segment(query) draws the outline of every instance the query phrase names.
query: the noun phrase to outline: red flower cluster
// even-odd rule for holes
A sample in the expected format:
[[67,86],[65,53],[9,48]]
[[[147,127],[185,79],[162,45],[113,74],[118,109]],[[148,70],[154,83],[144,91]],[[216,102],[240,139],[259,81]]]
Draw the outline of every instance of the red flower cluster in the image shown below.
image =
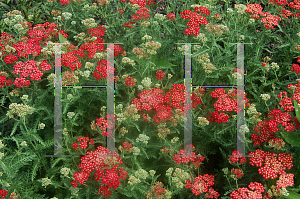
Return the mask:
[[[107,120],[106,120],[102,117],[96,119],[96,124],[95,123],[93,128],[96,129],[96,125],[98,126],[102,129],[100,130],[106,130],[107,128]],[[107,132],[106,131],[102,131],[102,134],[103,136],[107,136]]]
[[203,176],[199,175],[199,176],[194,178],[193,181],[194,182],[193,184],[190,180],[186,180],[186,184],[185,188],[191,188],[192,192],[197,196],[201,193],[208,192],[211,194],[205,194],[206,198],[217,198],[220,196],[218,192],[215,191],[212,187],[214,184],[214,176],[212,175],[204,174]]
[[[91,137],[90,139],[87,137],[82,138],[84,137],[82,137],[81,137],[77,138],[77,140],[79,143],[80,140],[80,148],[82,149],[86,149],[87,147],[87,146],[88,140],[90,145],[94,145],[94,141]],[[70,144],[73,146],[73,149],[79,149],[78,143],[73,143],[74,144]]]
[[135,24],[133,23],[135,22],[129,21],[129,23],[125,23],[121,26],[123,27],[127,27],[132,28],[131,24]]
[[1,189],[0,191],[0,195],[1,199],[5,199],[5,197],[8,193],[5,189]]
[[[153,4],[155,4],[155,0],[129,0],[129,2],[133,4],[137,4],[142,8],[146,6],[146,4],[150,6]],[[126,0],[121,0],[121,2],[126,2]]]
[[209,15],[211,14],[211,10],[210,12],[206,7],[202,6],[198,7],[194,7],[194,11],[197,12],[201,12],[202,14]]
[[144,90],[137,96],[141,99],[136,98],[132,100],[131,104],[135,104],[138,111],[144,110],[149,111],[150,111],[153,109],[157,110],[159,104],[162,104],[164,101],[163,94],[162,96],[163,90],[155,88],[150,88],[152,89]]
[[[78,185],[78,181],[82,186],[88,179],[90,174],[93,170],[97,170],[94,175],[96,177],[94,178],[98,183],[101,179],[101,184],[98,190],[98,194],[106,198],[110,196],[112,192],[109,190],[110,188],[117,189],[121,183],[120,180],[121,179],[125,180],[127,178],[128,172],[123,168],[118,169],[120,164],[123,164],[122,159],[118,157],[116,152],[112,153],[106,148],[99,146],[95,151],[91,151],[87,152],[85,156],[81,158],[81,162],[78,167],[83,171],[81,172],[77,172],[72,175],[76,180],[72,180],[70,184],[76,188]],[[107,154],[112,154],[111,157]]]
[[[1,42],[6,45],[10,45],[10,47],[13,43],[13,38],[15,38],[11,35],[9,35],[5,32],[3,32],[2,34],[1,32],[0,42]],[[4,47],[1,43],[0,45],[0,49],[1,51],[1,46]],[[4,55],[6,52],[3,52]]]
[[137,81],[136,79],[131,77],[132,76],[129,76],[125,78],[124,84],[130,86],[135,86]]
[[61,5],[68,5],[70,2],[70,0],[59,0]]
[[170,13],[164,17],[166,17],[166,19],[175,20],[175,14],[174,13]]
[[264,25],[267,29],[274,29],[274,26],[278,26],[278,21],[281,21],[281,18],[279,16],[273,15],[272,16],[269,12],[265,12],[260,16],[264,16],[265,17],[260,20]]
[[96,80],[102,79],[103,77],[103,79],[107,77],[107,60],[101,59],[103,60],[101,60],[97,62],[98,66],[97,64],[96,69],[93,74],[93,77],[97,79]]
[[[247,4],[247,10],[244,12],[249,13],[256,15],[260,15],[264,12],[262,12],[263,8],[260,4]],[[259,19],[259,16],[258,17]]]
[[150,199],[155,198],[164,198],[164,194],[166,193],[166,189],[164,188],[163,187],[163,183],[159,181],[158,181],[152,186],[151,187],[151,191],[146,192],[146,198],[148,199],[152,198]]
[[[201,155],[200,157],[195,155],[195,152],[187,153],[187,150],[183,149],[182,148],[179,152],[179,154],[175,154],[173,155],[173,159],[176,163],[180,165],[182,163],[187,163],[192,162],[191,165],[192,166],[194,166],[194,168],[198,168],[200,165],[203,160],[204,162],[205,157]],[[192,151],[196,150],[195,149],[195,148],[192,144]]]
[[262,193],[264,192],[265,188],[261,183],[255,182],[251,182],[248,186],[249,189],[245,188],[240,188],[236,191],[233,191],[230,195],[230,199],[234,199],[249,198],[254,198],[259,199],[257,198],[262,198]]
[[133,145],[130,143],[126,141],[125,140],[122,144],[123,146],[123,150],[127,152],[132,152],[133,150]]
[[[173,108],[186,112],[190,109],[195,107],[199,104],[202,103],[198,96],[196,97],[192,93],[192,101],[193,103],[191,107],[187,106],[185,103],[185,96],[189,94],[185,91],[184,92],[185,86],[181,84],[174,84],[170,90],[170,92],[167,92],[163,97],[163,89],[152,88],[147,90],[143,90],[138,96],[139,97],[132,100],[131,104],[135,104],[139,112],[143,110],[148,111],[155,110],[156,114],[153,118],[156,123],[160,124],[162,120],[164,121],[170,119],[173,124],[175,121],[171,112]],[[147,115],[143,115],[144,119]],[[199,95],[199,92],[196,94]],[[186,107],[183,106],[186,105]],[[201,97],[201,92],[200,95]]]
[[298,0],[294,0],[294,1],[289,3],[288,5],[290,8],[294,8],[298,10],[300,10],[300,1]]
[[165,76],[167,75],[161,70],[157,70],[156,73],[156,77],[159,81],[160,80]]
[[254,127],[254,131],[258,134],[253,133],[251,136],[251,141],[253,141],[255,146],[256,145],[260,145],[261,143],[273,138],[275,133],[280,130],[277,126],[278,123],[281,123],[283,127],[284,125],[287,132],[292,131],[294,131],[294,125],[291,123],[287,123],[292,120],[291,119],[291,115],[288,113],[283,113],[278,109],[273,109],[275,110],[270,110],[268,113],[268,118],[270,119],[265,119],[262,121],[258,122],[256,126]]
[[[102,136],[105,136],[110,137],[112,135],[112,131],[110,130],[109,132],[105,131],[107,128],[111,129],[113,124],[111,120],[106,120],[102,117],[96,119],[96,124],[93,122],[92,121],[91,128],[93,130],[97,130],[96,126],[99,126],[102,131]],[[115,119],[113,120],[116,120],[116,116],[111,116]],[[106,118],[109,117],[106,113]]]
[[7,55],[9,56],[5,56],[4,59],[3,59],[6,64],[11,64],[16,62],[17,60],[18,62],[18,57],[14,55]]
[[40,68],[36,67],[36,62],[33,60],[29,60],[31,61],[26,61],[26,63],[19,62],[19,63],[14,66],[14,70],[13,73],[17,74],[22,73],[19,75],[23,78],[28,77],[30,75],[31,80],[37,80],[37,81],[41,80],[41,76],[44,74],[38,69]]
[[289,70],[296,72],[298,76],[299,73],[300,75],[300,66],[297,64],[292,64],[292,68]]
[[232,168],[231,171],[231,177],[234,179],[240,178],[244,175],[243,170],[242,170],[238,168]]
[[247,6],[247,10],[245,12],[253,14],[250,17],[257,19],[259,19],[261,15],[261,17],[263,17],[260,21],[262,22],[267,29],[273,29],[275,28],[273,27],[278,25],[278,21],[282,20],[281,19],[279,16],[273,15],[272,15],[268,12],[262,12],[263,9],[261,5],[259,4],[248,4]]
[[6,76],[0,74],[0,88],[3,88],[5,85],[8,86],[12,85],[12,80],[10,79],[6,79]]
[[[223,88],[218,88],[210,93],[211,97],[215,98],[219,98],[214,104],[215,110],[216,108],[215,112],[209,112],[207,116],[206,117],[208,118],[209,122],[214,123],[216,122],[221,123],[221,122],[226,123],[230,117],[226,114],[224,113],[220,113],[220,111],[235,111],[236,113],[241,111],[237,106],[237,102],[236,98],[237,90],[229,90],[227,95],[226,92]],[[244,93],[244,99],[246,102],[245,107],[249,106],[249,101],[246,97],[247,93]]]
[[288,169],[290,170],[293,166],[293,158],[290,154],[280,153],[278,154],[269,152],[269,151],[265,152],[260,149],[258,149],[254,152],[250,152],[249,154],[250,158],[250,165],[260,167],[258,170],[259,172],[264,178],[269,179],[269,178],[274,179],[278,177],[278,175],[276,174],[282,175],[286,174],[285,170]]
[[[57,31],[57,24],[51,24],[47,22],[43,24],[36,24],[33,28],[28,30],[27,32],[29,36],[24,36],[20,38],[19,43],[14,43],[13,45],[12,39],[13,37],[4,32],[1,35],[0,42],[7,44],[5,45],[10,45],[16,49],[15,53],[19,56],[13,55],[7,55],[6,51],[1,54],[5,55],[4,60],[7,64],[11,64],[15,63],[18,59],[23,57],[27,58],[31,54],[36,57],[40,55],[41,51],[41,43],[46,46],[46,41],[41,40],[47,40],[52,38],[52,36],[58,37],[58,33],[61,33],[65,38],[68,35],[63,31]],[[14,74],[20,74],[21,78],[16,78],[13,84],[19,87],[23,87],[24,85],[29,86],[31,81],[24,79],[30,75],[31,80],[37,80],[37,81],[41,80],[41,76],[44,74],[40,70],[44,71],[49,70],[52,68],[46,61],[42,61],[40,67],[36,67],[36,61],[30,60],[25,63],[19,63],[14,66]],[[27,28],[31,28],[32,25],[29,23],[25,23],[27,24],[23,24]],[[0,45],[0,50],[5,48],[3,44]],[[45,53],[45,59],[47,59],[47,55]],[[50,27],[47,30],[46,27]]]
[[278,10],[284,18],[288,19],[289,16],[294,16],[294,15],[291,11],[287,10],[282,7],[281,9],[283,10]]
[[124,9],[119,9],[117,12],[121,14],[123,14],[125,12]]
[[25,85],[27,87],[31,84],[29,80],[25,80],[25,78],[16,78],[13,84],[17,87],[23,87]]
[[286,174],[280,175],[279,180],[277,180],[276,185],[278,189],[285,188],[289,186],[293,186],[294,184],[294,175],[295,174],[290,173]]
[[205,94],[205,89],[204,89],[200,91],[197,90],[199,89],[195,90],[192,94],[191,99],[193,101],[192,108],[197,108],[199,104],[200,104],[202,103],[201,96],[205,95],[204,94],[202,95],[203,90]]
[[148,8],[144,7],[139,9],[138,9],[136,13],[137,14],[132,15],[131,19],[135,21],[142,20],[142,19],[146,19],[150,18],[150,13],[149,15],[150,10]]
[[188,23],[186,25],[190,27],[183,32],[187,35],[192,35],[196,36],[200,33],[200,29],[199,25],[202,24],[206,25],[208,23],[206,17],[204,17],[200,15],[197,13],[193,12],[190,10],[185,10],[179,14],[183,15],[182,16],[181,18],[186,19],[190,19]]
[[247,162],[247,161],[246,157],[243,157],[243,154],[238,150],[234,150],[232,153],[232,158],[231,156],[228,160],[230,164],[239,162],[240,160],[240,164],[243,164]]

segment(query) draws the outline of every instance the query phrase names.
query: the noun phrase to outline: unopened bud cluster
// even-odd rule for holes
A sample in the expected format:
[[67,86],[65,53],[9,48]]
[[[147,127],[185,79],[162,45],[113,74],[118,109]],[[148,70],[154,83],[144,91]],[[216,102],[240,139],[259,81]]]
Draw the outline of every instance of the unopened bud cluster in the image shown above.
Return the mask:
[[128,184],[133,185],[133,184],[137,184],[137,183],[141,182],[139,179],[134,176],[131,175],[128,180]]
[[257,113],[256,106],[253,104],[251,104],[247,111],[247,113],[250,117],[250,122],[256,123],[261,121],[263,120],[259,119],[259,116],[262,114],[258,112]]
[[0,149],[4,147],[6,146],[2,143],[2,140],[0,140]]
[[125,63],[123,64],[127,63],[133,66],[135,65],[135,64],[134,60],[131,59],[127,57],[123,57],[122,59],[122,63]]
[[182,45],[180,48],[180,46],[176,48],[181,52],[182,52],[182,55],[185,55],[185,51],[189,51],[191,49],[186,45]]
[[133,147],[134,151],[133,149],[133,155],[139,155],[140,153],[140,149],[137,147]]
[[88,27],[89,28],[95,28],[97,25],[98,24],[94,22],[96,21],[92,18],[88,18],[90,19],[86,19],[80,22],[83,24],[83,25]]
[[178,189],[184,188],[184,184],[183,182],[188,179],[189,179],[189,174],[183,170],[179,168],[176,168],[173,174],[173,177],[171,177],[172,175],[172,173],[174,169],[172,167],[170,168],[166,171],[166,176],[170,176],[172,181],[172,183],[174,183]]
[[18,114],[19,117],[23,117],[27,115],[28,114],[32,114],[35,109],[36,108],[31,107],[27,105],[21,104],[13,103],[9,105],[9,109],[10,109],[7,113],[6,115],[10,118],[13,118],[14,117],[13,114]]
[[265,101],[267,101],[272,97],[268,94],[261,94],[261,96],[260,97]]
[[179,137],[175,137],[171,139],[171,143],[177,143],[175,142],[179,141]]
[[243,4],[236,4],[235,3],[234,8],[237,9],[237,13],[242,14],[244,14],[247,9],[247,6]]
[[239,133],[246,133],[244,132],[249,133],[249,127],[248,129],[247,125],[243,124],[245,125],[241,125],[239,131]]
[[233,78],[238,80],[242,80],[242,75],[240,73],[234,72],[232,75]]
[[205,53],[203,54],[199,56],[198,56],[197,60],[201,65],[202,63],[203,68],[205,71],[205,72],[209,74],[212,73],[212,70],[217,70],[217,68],[211,63],[210,62],[209,56],[208,53]]
[[155,14],[154,18],[158,20],[162,21],[166,19],[165,16],[166,15],[160,14]]
[[147,145],[149,139],[150,139],[147,135],[141,134],[140,133],[137,139],[136,137],[136,142],[142,142]]
[[42,178],[42,186],[46,186],[45,187],[50,184],[51,184],[51,180],[47,178]]
[[[151,23],[150,21],[143,21],[143,23],[142,21],[140,25],[144,27],[147,27],[152,24]],[[152,37],[151,36],[151,38],[152,38]]]
[[209,125],[209,121],[204,117],[198,117],[197,121],[198,120],[199,121],[199,125],[204,126],[205,126]]
[[195,38],[203,43],[205,43],[207,40],[207,38],[204,33],[200,33],[196,36],[197,37]]
[[73,37],[76,41],[80,41],[84,39],[85,35],[85,33],[81,32],[83,33],[80,33],[76,35]]
[[139,179],[146,179],[148,176],[148,172],[143,169],[140,169],[135,172],[135,176]]
[[60,170],[61,174],[65,175],[63,176],[68,176],[70,172],[70,169],[65,167]]
[[147,89],[151,88],[151,84],[152,84],[151,78],[147,77],[143,79],[141,83],[142,83],[145,88]]
[[63,18],[64,16],[65,20],[67,20],[71,19],[72,15],[71,13],[67,12],[63,12],[62,15]]
[[208,23],[205,27],[205,29],[209,31],[210,33],[214,33],[218,35],[222,35],[224,32],[225,30],[226,32],[230,30],[229,29],[227,26],[220,24],[216,24]]

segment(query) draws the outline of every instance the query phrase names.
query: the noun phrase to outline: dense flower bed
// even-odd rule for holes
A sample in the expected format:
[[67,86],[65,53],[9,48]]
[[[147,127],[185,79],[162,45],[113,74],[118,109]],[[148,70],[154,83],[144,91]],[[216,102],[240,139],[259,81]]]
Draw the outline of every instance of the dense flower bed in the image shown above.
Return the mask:
[[[20,198],[149,198],[228,198],[232,199],[251,198],[300,198],[300,155],[299,150],[300,108],[300,68],[299,19],[300,1],[270,0],[263,2],[202,1],[106,0],[49,0],[45,2],[20,1],[17,6],[11,1],[1,2],[0,71],[0,108],[1,112],[0,123],[0,197],[13,199]],[[239,117],[243,112],[245,116],[241,126]],[[186,71],[190,58],[192,71]],[[244,90],[240,90],[239,82],[244,83]],[[61,68],[61,79],[56,77]],[[242,151],[238,143],[244,143]]]

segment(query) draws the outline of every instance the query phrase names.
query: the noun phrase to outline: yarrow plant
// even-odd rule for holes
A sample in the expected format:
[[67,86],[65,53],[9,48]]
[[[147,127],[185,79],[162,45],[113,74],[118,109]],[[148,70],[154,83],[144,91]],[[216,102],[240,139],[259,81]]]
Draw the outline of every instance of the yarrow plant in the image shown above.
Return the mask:
[[298,0],[287,1],[283,0],[224,2],[212,1],[96,0],[48,0],[42,3],[25,1],[18,2],[10,1],[0,2],[0,113],[0,198],[49,198],[53,199],[68,198],[209,198],[300,198],[299,150],[300,108],[300,59],[299,26],[300,4]]

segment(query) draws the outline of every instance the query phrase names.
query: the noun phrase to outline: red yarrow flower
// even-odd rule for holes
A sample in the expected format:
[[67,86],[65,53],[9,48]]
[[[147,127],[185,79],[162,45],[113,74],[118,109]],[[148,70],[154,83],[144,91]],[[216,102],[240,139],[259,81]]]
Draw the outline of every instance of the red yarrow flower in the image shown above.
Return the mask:
[[175,20],[175,14],[174,13],[170,13],[164,17],[166,17],[166,19]]
[[156,73],[156,77],[159,81],[160,80],[165,76],[167,75],[161,70],[157,70]]
[[131,77],[132,76],[129,76],[125,78],[125,80],[124,84],[130,86],[135,86],[137,81],[136,79]]
[[242,187],[244,188],[240,188],[236,191],[234,191],[230,194],[230,198],[233,199],[250,198],[256,198],[254,199],[262,198],[262,192],[264,192],[265,188],[261,183],[255,182],[251,182],[248,186],[249,189]]
[[231,173],[231,177],[233,177],[235,179],[240,178],[244,175],[243,170],[242,170],[238,168],[232,168],[231,171],[232,175]]
[[262,13],[263,7],[259,4],[247,4],[247,10],[244,11],[247,13],[249,13],[257,15],[261,15]]
[[5,189],[1,189],[0,192],[0,197],[4,199],[5,197],[8,193]]
[[276,183],[277,188],[280,189],[285,188],[289,186],[293,186],[294,184],[294,174],[292,173],[288,173],[290,174],[284,174],[279,176],[279,178]]
[[197,197],[200,193],[209,192],[209,188],[214,185],[214,176],[212,175],[205,174],[202,176],[203,175],[198,175],[200,176],[194,178],[193,181],[194,183],[192,184],[190,180],[187,180],[187,184],[186,188],[191,188],[193,195],[194,193]]
[[238,150],[234,150],[232,153],[232,158],[231,156],[228,160],[230,164],[239,162],[239,160],[241,164],[244,164],[246,161],[247,163],[247,161],[246,157],[243,157],[243,154]]
[[261,175],[265,178],[267,179],[272,178],[270,179],[275,179],[278,177],[278,173],[280,175],[286,174],[285,169],[289,169],[290,170],[293,166],[293,157],[289,154],[282,153],[278,154],[269,152],[269,151],[265,152],[260,149],[258,149],[254,152],[250,152],[249,154],[250,160],[250,165],[260,167],[258,170]]
[[98,190],[98,193],[97,194],[104,197],[105,198],[109,198],[107,197],[111,196],[112,191],[109,190],[107,186],[100,186]]
[[289,70],[296,72],[298,76],[299,73],[300,75],[300,66],[297,64],[292,64],[292,68]]
[[124,13],[124,9],[120,9],[117,11],[119,14],[123,14]]
[[206,7],[202,6],[198,7],[194,7],[194,11],[197,12],[201,12],[203,14],[210,15],[211,11],[209,11]]
[[70,2],[70,0],[59,0],[61,5],[68,5]]
[[16,62],[17,60],[18,62],[18,57],[14,55],[7,55],[9,56],[5,56],[4,59],[3,59],[6,64],[11,64]]

